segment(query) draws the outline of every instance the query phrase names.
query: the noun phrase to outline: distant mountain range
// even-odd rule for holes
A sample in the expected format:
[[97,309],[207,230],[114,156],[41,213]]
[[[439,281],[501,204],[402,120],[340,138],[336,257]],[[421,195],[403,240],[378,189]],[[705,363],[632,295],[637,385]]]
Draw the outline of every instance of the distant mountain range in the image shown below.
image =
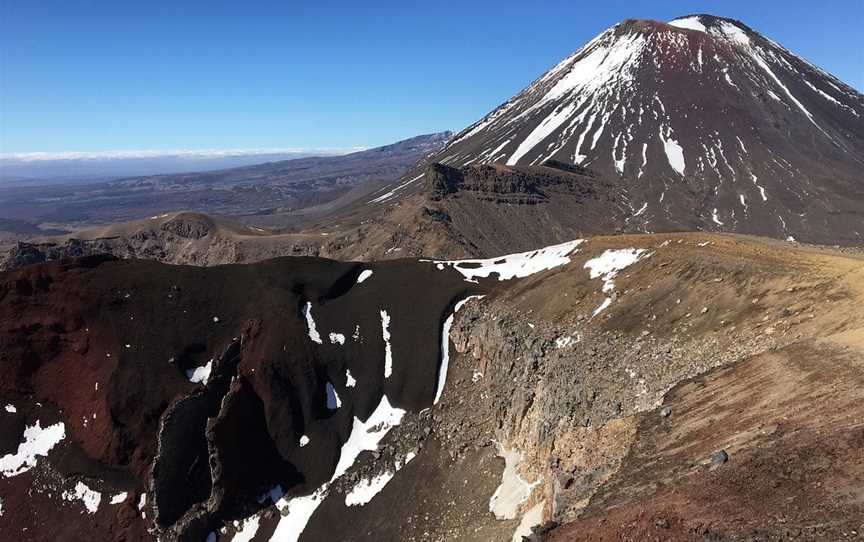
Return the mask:
[[129,177],[102,182],[55,184],[48,186],[0,187],[0,217],[28,221],[32,223],[48,223],[76,227],[137,219],[170,211],[192,209],[202,212],[230,216],[256,215],[269,225],[282,225],[297,210],[318,205],[326,205],[355,190],[373,190],[400,177],[407,169],[427,155],[440,149],[449,137],[449,132],[416,137],[385,146],[338,156],[327,156],[275,161],[222,170]]
[[343,149],[270,149],[175,151],[117,151],[95,152],[67,152],[55,153],[41,152],[0,154],[0,184],[19,186],[74,183],[84,184],[137,175],[148,175],[195,172],[223,169],[314,156],[334,156],[360,151],[365,148]]

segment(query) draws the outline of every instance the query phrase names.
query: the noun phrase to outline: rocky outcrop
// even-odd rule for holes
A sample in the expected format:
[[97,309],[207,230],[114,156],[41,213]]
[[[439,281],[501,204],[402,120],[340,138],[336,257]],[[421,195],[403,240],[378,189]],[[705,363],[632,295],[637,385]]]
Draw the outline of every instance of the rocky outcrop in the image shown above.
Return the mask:
[[595,191],[610,190],[611,185],[601,182],[596,175],[584,168],[555,161],[549,161],[538,167],[529,166],[516,168],[499,165],[471,165],[461,168],[455,168],[439,163],[432,164],[427,169],[425,175],[426,190],[429,198],[433,201],[440,201],[448,197],[469,194],[480,200],[504,204],[516,204],[533,205],[543,202],[549,197],[544,188],[554,187],[589,199]]
[[170,232],[183,239],[200,239],[210,234],[214,226],[213,221],[204,215],[197,214],[195,215],[179,215],[165,222],[161,225],[161,229]]
[[529,175],[514,171],[510,171],[490,166],[470,167],[460,170],[441,164],[432,164],[426,172],[426,181],[431,200],[439,200],[448,195],[463,191],[470,192],[482,199],[499,203],[533,204],[538,202],[542,197],[537,188],[537,179]]

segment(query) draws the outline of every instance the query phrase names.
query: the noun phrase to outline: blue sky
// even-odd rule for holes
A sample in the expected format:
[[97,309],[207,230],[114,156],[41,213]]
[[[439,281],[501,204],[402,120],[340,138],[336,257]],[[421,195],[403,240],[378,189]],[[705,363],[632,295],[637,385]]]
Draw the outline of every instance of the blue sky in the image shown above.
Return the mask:
[[421,133],[464,128],[605,28],[625,18],[669,19],[701,11],[738,18],[859,89],[864,88],[864,41],[859,24],[864,20],[864,0],[702,1],[667,0],[662,2],[525,0],[399,1],[285,1],[281,2],[181,1],[168,2],[0,0],[0,152],[244,148],[376,146]]

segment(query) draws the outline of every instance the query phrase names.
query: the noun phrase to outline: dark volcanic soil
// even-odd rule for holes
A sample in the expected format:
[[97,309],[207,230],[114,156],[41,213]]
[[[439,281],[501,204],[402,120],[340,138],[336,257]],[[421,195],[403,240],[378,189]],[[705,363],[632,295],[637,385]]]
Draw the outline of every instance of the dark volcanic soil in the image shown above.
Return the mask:
[[[2,481],[3,529],[22,540],[79,539],[83,531],[102,539],[144,537],[152,518],[164,537],[201,539],[224,520],[241,519],[263,506],[258,497],[278,485],[288,491],[317,487],[331,475],[354,416],[366,419],[385,394],[393,405],[415,412],[432,404],[439,365],[441,324],[456,302],[474,288],[455,273],[441,272],[429,263],[401,262],[364,265],[304,258],[274,260],[253,266],[230,266],[205,269],[95,257],[31,267],[4,276],[0,292],[0,395],[3,403],[17,406],[17,414],[3,417],[0,449],[13,452],[22,440],[23,424],[65,422],[66,437],[36,469]],[[70,519],[80,516],[80,505],[51,499],[80,480],[104,494],[100,508],[85,524]],[[393,374],[385,379],[385,346],[382,336],[381,310],[389,312]],[[210,377],[203,386],[189,381],[187,372],[210,363]],[[313,343],[302,311],[308,302],[322,344]],[[342,403],[339,408],[328,408],[327,385],[332,383]],[[130,495],[119,505],[107,505],[110,496],[125,490]],[[147,504],[142,519],[135,509],[145,491]],[[366,268],[374,273],[358,285],[358,276]],[[344,344],[330,340],[330,333],[340,333]],[[346,370],[357,383],[347,388]],[[300,448],[301,435],[309,436],[309,444]]]

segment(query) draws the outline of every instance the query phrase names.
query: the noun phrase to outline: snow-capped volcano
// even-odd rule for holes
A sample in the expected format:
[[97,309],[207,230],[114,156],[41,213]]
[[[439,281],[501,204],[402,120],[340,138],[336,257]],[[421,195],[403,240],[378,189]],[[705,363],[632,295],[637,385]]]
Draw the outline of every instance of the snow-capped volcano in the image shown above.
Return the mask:
[[457,167],[472,164],[538,165],[549,159],[581,165],[621,182],[621,193],[628,198],[635,224],[644,229],[710,229],[806,239],[821,242],[859,243],[864,237],[864,95],[738,21],[706,15],[692,15],[666,23],[644,20],[627,20],[608,29],[549,70],[520,93],[456,136],[433,160]]

